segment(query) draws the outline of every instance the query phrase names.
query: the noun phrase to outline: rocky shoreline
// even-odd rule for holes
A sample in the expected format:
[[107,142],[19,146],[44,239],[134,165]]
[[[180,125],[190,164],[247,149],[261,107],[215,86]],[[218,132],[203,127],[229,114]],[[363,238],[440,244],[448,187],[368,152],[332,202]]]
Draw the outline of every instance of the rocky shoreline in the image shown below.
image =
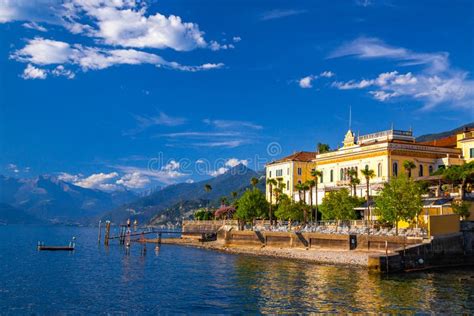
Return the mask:
[[369,252],[342,250],[309,249],[293,248],[260,247],[248,246],[224,246],[220,243],[215,241],[202,243],[194,240],[189,240],[177,238],[167,238],[162,240],[162,244],[169,244],[180,245],[223,252],[227,253],[280,258],[326,264],[345,265],[364,267],[368,267],[368,259],[370,255],[380,254],[376,252]]

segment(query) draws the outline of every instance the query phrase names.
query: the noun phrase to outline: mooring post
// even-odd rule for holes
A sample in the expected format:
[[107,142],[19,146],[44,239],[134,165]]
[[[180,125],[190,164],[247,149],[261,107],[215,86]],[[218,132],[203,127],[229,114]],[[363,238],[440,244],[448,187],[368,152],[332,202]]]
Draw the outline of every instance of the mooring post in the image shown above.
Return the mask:
[[110,226],[111,222],[107,220],[106,223],[105,234],[104,245],[108,246],[109,244],[110,230]]
[[388,274],[389,270],[388,255],[388,242],[386,239],[385,243],[385,247],[386,261],[386,271]]
[[98,231],[98,243],[100,243],[101,237],[101,220],[99,220]]
[[158,244],[161,245],[162,239],[161,241],[162,237],[162,233],[160,232],[158,235]]

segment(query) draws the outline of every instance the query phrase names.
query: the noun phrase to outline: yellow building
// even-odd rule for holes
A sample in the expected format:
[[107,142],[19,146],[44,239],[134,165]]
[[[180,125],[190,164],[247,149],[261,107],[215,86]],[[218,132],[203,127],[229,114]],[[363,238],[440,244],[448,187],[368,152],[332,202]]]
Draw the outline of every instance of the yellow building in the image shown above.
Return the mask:
[[463,157],[467,163],[468,162],[474,161],[474,129],[467,129],[467,128],[462,131],[456,134],[456,142],[457,148],[461,149]]
[[[266,165],[266,179],[273,179],[277,180],[279,179],[284,186],[283,193],[292,196],[295,194],[295,186],[297,183],[301,183],[311,178],[311,172],[315,167],[314,160],[316,156],[315,152],[300,151],[302,152],[297,152],[291,155],[272,162]],[[266,195],[268,200],[270,200],[270,193],[267,186]]]
[[316,155],[315,161],[317,169],[323,173],[318,188],[318,198],[321,203],[325,192],[349,186],[349,177],[347,172],[352,169],[356,170],[361,183],[355,187],[358,196],[366,196],[366,185],[364,177],[360,171],[367,168],[375,171],[375,177],[370,180],[369,195],[375,195],[390,178],[406,172],[403,165],[405,161],[412,161],[416,167],[411,172],[411,177],[416,178],[426,177],[439,168],[451,165],[458,165],[464,163],[461,150],[457,148],[443,147],[416,143],[412,131],[394,130],[392,129],[356,137],[350,129],[346,134],[342,147],[334,151]]
[[[376,195],[383,188],[383,184],[392,177],[406,172],[403,165],[405,161],[412,161],[416,167],[411,172],[411,177],[417,179],[426,177],[439,168],[454,165],[463,164],[465,155],[463,147],[456,148],[456,141],[451,141],[445,146],[429,143],[417,143],[411,131],[396,130],[392,129],[360,136],[356,136],[350,129],[346,134],[341,148],[327,153],[299,152],[279,160],[267,164],[267,178],[281,178],[286,187],[284,192],[298,201],[299,195],[294,186],[299,182],[303,182],[311,178],[311,170],[315,168],[322,172],[318,185],[317,203],[321,203],[326,192],[343,188],[349,188],[349,182],[348,170],[356,170],[361,183],[356,186],[356,195],[366,197],[366,183],[361,171],[366,168],[374,170],[376,176],[370,180],[369,195]],[[458,144],[471,144],[472,136],[465,133]],[[316,201],[316,192],[314,188],[311,192],[307,192],[306,201],[310,200],[309,194],[313,195],[311,200]],[[269,193],[267,187],[267,199],[269,199]]]

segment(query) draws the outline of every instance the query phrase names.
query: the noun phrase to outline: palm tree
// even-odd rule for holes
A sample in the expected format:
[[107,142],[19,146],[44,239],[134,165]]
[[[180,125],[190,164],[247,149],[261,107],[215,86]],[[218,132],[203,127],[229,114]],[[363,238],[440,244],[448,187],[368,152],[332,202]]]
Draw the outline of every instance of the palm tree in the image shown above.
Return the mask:
[[320,141],[317,145],[317,150],[319,154],[325,153],[330,151],[330,146],[328,144],[320,143]]
[[375,173],[374,170],[368,168],[368,166],[366,166],[366,168],[361,170],[361,174],[365,177],[366,181],[366,191],[367,209],[368,218],[369,222],[371,218],[370,210],[369,201],[369,193],[370,183],[370,179],[375,177]]
[[299,200],[301,203],[303,200],[302,194],[303,190],[303,184],[301,183],[297,183],[295,186],[295,190],[299,191],[298,192]]
[[356,169],[350,168],[352,169],[348,169],[347,174],[349,176],[350,182],[351,191],[353,191],[353,196],[356,196],[356,187],[359,183],[360,185],[360,180],[358,177],[358,173]]
[[256,188],[256,186],[259,182],[258,178],[252,177],[251,180],[251,185],[254,187],[252,188]]
[[311,171],[311,174],[314,179],[315,185],[315,196],[316,204],[315,217],[317,223],[318,205],[318,178],[322,177],[322,171],[315,169]]
[[411,173],[412,169],[415,169],[416,167],[415,163],[412,161],[406,160],[403,162],[403,166],[407,173],[408,173],[408,177],[411,177]]
[[237,197],[238,195],[239,194],[235,191],[232,191],[231,194],[231,195],[234,201]]
[[[209,184],[205,184],[204,186],[204,190],[209,194],[212,190],[212,186]],[[207,209],[209,212],[209,207],[210,199],[208,199],[207,205]]]
[[270,225],[274,224],[273,223],[272,216],[273,196],[273,188],[277,186],[277,182],[275,179],[271,178],[267,180],[267,183],[269,187],[269,209],[269,215]]
[[[303,200],[304,204],[307,204],[306,199],[306,191],[310,190],[309,189],[309,184],[307,182],[303,182],[305,183],[302,183],[303,196]],[[303,212],[304,218],[304,222],[307,223],[307,209],[305,205],[303,209],[304,210],[304,214]]]
[[311,179],[309,180],[306,181],[306,182],[309,188],[309,193],[310,211],[311,209],[310,216],[310,221],[314,220],[313,219],[313,197],[312,193],[313,189],[315,186],[315,180]]
[[228,201],[227,197],[223,196],[220,200],[221,200],[221,205],[227,205]]

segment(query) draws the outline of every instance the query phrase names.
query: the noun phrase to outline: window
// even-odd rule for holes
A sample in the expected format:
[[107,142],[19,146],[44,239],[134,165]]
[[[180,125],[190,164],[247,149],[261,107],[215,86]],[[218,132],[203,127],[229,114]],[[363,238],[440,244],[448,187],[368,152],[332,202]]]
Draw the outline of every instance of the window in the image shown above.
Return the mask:
[[366,171],[367,169],[368,171],[369,167],[366,163],[365,168]]
[[342,167],[340,170],[340,180],[342,181],[344,177],[344,170]]
[[278,169],[277,171],[276,169],[276,175],[277,177],[281,177],[283,173],[283,170],[282,169]]
[[271,178],[272,173],[273,172],[269,171],[269,178]]
[[320,182],[321,183],[323,183],[324,175],[323,171],[321,171]]
[[290,168],[287,168],[287,175],[291,174],[290,173]]
[[289,185],[289,181],[287,181],[287,184],[286,189],[289,190],[290,186]]
[[419,166],[419,177],[423,177],[423,166],[421,163]]
[[470,148],[469,150],[470,154],[470,158],[474,158],[474,148]]
[[378,163],[378,168],[377,175],[378,177],[382,177],[382,164],[380,163]]
[[302,170],[303,169],[299,168],[297,170],[298,175],[302,175]]
[[330,170],[330,182],[333,182],[333,170]]
[[429,174],[430,176],[433,172],[433,167],[431,164],[429,167]]
[[392,175],[394,176],[398,176],[398,163],[396,162],[394,162],[392,166]]
[[301,180],[298,180],[298,183],[301,184],[302,183]]

